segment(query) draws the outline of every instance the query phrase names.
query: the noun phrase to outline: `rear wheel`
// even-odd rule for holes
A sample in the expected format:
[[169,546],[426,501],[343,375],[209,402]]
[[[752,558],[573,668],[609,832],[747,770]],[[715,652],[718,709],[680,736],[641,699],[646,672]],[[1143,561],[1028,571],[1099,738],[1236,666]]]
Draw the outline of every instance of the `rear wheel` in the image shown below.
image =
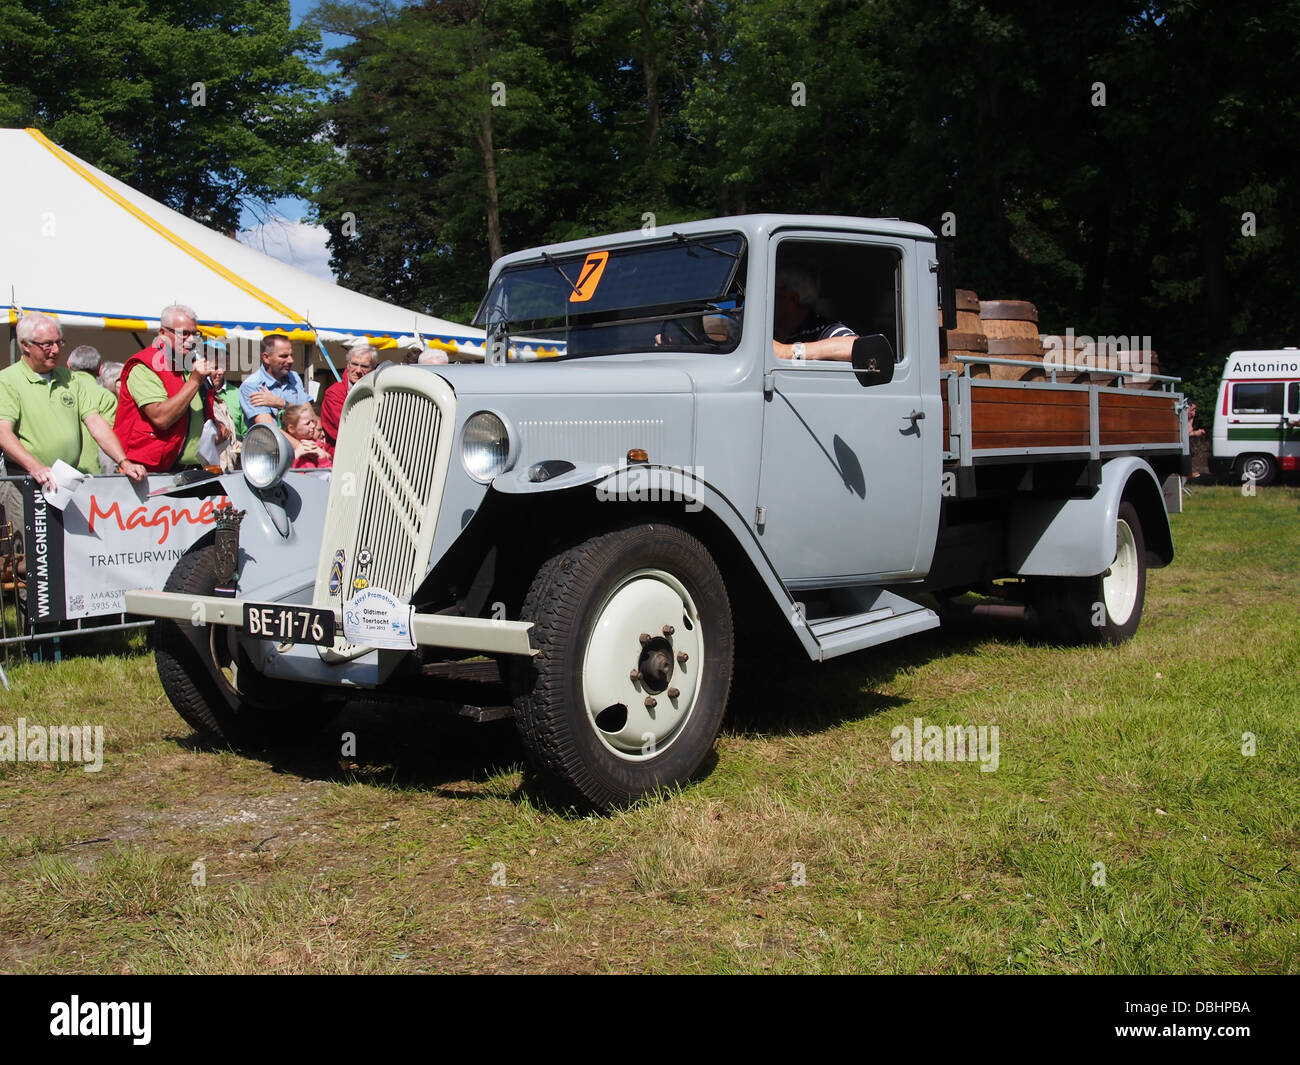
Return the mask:
[[1129,501],[1120,504],[1116,525],[1116,554],[1109,568],[1101,574],[1084,578],[1062,577],[1036,578],[1033,585],[1033,603],[1040,620],[1052,638],[1063,643],[1121,643],[1132,637],[1138,628],[1144,604],[1146,577],[1146,552],[1141,524],[1135,507]]
[[531,660],[516,659],[512,671],[517,724],[532,762],[544,776],[595,807],[608,808],[690,779],[706,762],[721,723],[731,685],[733,662],[733,631],[730,607],[721,575],[707,550],[697,539],[675,526],[646,524],[602,534],[556,555],[541,566],[525,599],[522,616],[534,622],[533,643],[540,653]]
[[1264,454],[1245,455],[1239,462],[1239,479],[1243,481],[1248,480],[1252,481],[1258,486],[1264,486],[1273,483],[1278,477],[1278,464],[1272,456]]
[[[160,618],[154,628],[155,659],[161,684],[170,702],[186,723],[209,740],[235,747],[257,747],[304,737],[328,719],[334,711],[313,688],[269,679],[256,672],[238,644],[236,628],[219,625],[194,625]],[[176,564],[163,590],[181,594],[212,595],[216,586],[214,546],[205,545],[189,552]]]

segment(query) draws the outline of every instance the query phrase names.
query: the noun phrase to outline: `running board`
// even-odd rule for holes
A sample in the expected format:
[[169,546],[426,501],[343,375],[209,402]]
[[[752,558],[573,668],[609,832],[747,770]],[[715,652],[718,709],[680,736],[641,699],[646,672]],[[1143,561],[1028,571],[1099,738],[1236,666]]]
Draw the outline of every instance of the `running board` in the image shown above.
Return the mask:
[[820,660],[825,660],[940,626],[940,619],[934,611],[883,589],[873,589],[867,596],[867,609],[857,614],[822,618],[808,621],[809,630],[820,648]]

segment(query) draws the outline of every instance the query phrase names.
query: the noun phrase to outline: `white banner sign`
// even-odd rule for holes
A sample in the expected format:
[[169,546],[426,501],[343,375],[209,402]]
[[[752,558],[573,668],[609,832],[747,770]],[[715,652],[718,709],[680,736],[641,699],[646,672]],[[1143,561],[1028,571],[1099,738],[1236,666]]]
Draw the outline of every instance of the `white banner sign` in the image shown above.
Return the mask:
[[67,619],[125,612],[124,591],[142,588],[161,590],[170,573],[187,548],[215,527],[214,509],[226,502],[225,497],[191,498],[148,497],[148,491],[171,485],[171,476],[151,476],[138,485],[121,476],[88,478],[76,491],[63,514],[64,544],[63,569]]

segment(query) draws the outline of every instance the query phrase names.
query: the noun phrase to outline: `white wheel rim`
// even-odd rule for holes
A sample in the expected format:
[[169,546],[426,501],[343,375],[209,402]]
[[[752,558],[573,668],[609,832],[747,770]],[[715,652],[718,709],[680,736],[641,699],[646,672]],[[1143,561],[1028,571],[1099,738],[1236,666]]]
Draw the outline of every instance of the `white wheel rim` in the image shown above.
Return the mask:
[[1263,480],[1267,475],[1269,471],[1269,465],[1267,461],[1259,458],[1254,458],[1246,461],[1244,468],[1247,477],[1256,481]]
[[1113,622],[1122,626],[1128,621],[1136,605],[1139,580],[1139,562],[1135,537],[1127,521],[1121,520],[1117,522],[1116,537],[1116,556],[1108,574],[1103,580],[1103,595],[1107,612]]
[[[625,576],[607,596],[597,611],[583,658],[582,686],[584,706],[589,724],[601,743],[616,756],[631,761],[647,761],[665,750],[681,735],[698,698],[705,650],[698,610],[683,584],[665,571],[646,569]],[[646,661],[647,649],[670,663],[666,671],[650,672],[636,680],[633,675]],[[650,643],[643,645],[640,636],[650,636]]]

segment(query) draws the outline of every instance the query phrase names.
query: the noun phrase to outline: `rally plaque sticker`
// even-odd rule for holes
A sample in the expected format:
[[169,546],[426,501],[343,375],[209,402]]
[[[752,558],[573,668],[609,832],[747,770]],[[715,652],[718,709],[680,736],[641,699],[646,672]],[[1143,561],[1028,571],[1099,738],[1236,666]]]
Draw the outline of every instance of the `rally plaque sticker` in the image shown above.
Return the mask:
[[392,594],[379,587],[365,587],[343,605],[343,634],[347,642],[357,646],[414,650],[415,644],[412,626],[413,606],[402,603]]

